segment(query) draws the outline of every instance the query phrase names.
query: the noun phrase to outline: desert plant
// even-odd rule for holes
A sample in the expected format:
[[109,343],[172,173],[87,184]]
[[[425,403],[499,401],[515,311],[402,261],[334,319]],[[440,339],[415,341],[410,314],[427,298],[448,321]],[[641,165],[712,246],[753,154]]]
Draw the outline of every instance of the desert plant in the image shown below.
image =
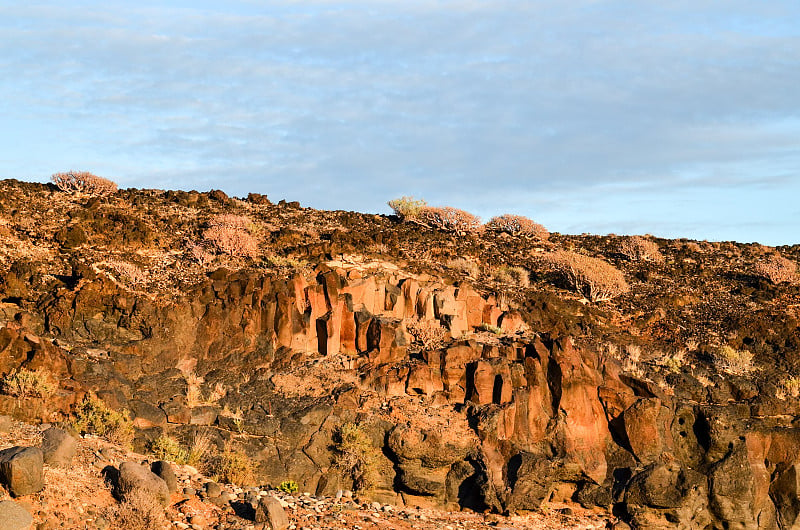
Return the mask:
[[375,450],[369,438],[359,425],[348,422],[340,426],[334,433],[333,439],[334,457],[334,465],[353,481],[354,489],[359,490],[369,489],[374,484],[376,471]]
[[506,233],[515,236],[524,236],[542,240],[546,240],[549,236],[549,231],[542,225],[537,223],[526,217],[518,215],[505,214],[500,216],[494,217],[486,224],[486,229],[495,232]]
[[437,229],[459,233],[472,233],[479,232],[481,228],[480,218],[466,211],[450,207],[423,207],[417,214],[417,218],[420,222]]
[[112,524],[111,528],[115,530],[150,530],[172,527],[166,517],[164,508],[159,503],[154,496],[142,488],[138,488],[126,494],[124,499],[119,505],[113,505],[106,510],[105,514]]
[[800,278],[797,272],[797,263],[779,255],[773,255],[766,259],[756,264],[753,271],[756,276],[767,280],[774,284],[785,283],[797,283]]
[[730,374],[743,375],[753,370],[753,354],[746,350],[738,350],[728,345],[724,345],[716,349],[713,355],[715,363],[724,371]]
[[297,492],[299,489],[298,483],[293,480],[288,480],[281,482],[277,489],[288,494],[292,494]]
[[455,270],[471,277],[477,277],[480,272],[479,264],[465,258],[455,258],[447,261],[446,266],[451,269]]
[[552,269],[566,278],[572,288],[590,301],[595,302],[607,301],[629,290],[629,286],[625,280],[622,272],[603,260],[568,251],[558,251],[545,255],[544,260]]
[[0,391],[5,394],[16,397],[48,397],[53,394],[58,387],[51,374],[43,370],[33,371],[22,368],[17,370],[13,370],[0,381]]
[[184,464],[189,463],[189,452],[174,438],[163,433],[161,436],[150,441],[147,445],[149,452],[160,460],[167,460],[172,461],[178,464]]
[[254,225],[249,218],[230,214],[222,214],[214,217],[208,221],[208,228],[204,231],[203,236],[206,243],[219,252],[233,256],[248,257],[253,257],[257,254],[258,246],[258,241],[252,234]]
[[95,265],[98,267],[104,267],[111,270],[117,275],[120,280],[124,278],[132,285],[139,286],[147,282],[147,274],[140,267],[128,262],[113,260],[108,260],[106,261],[99,262]]
[[85,397],[83,402],[79,404],[75,415],[71,422],[71,427],[81,434],[93,434],[104,438],[113,443],[125,446],[130,446],[134,435],[133,425],[127,415],[126,411],[117,411],[110,409],[102,400],[90,394]]
[[222,482],[240,485],[251,485],[254,478],[255,466],[253,462],[242,450],[233,448],[232,444],[227,443],[223,451],[215,454],[206,460],[206,472]]
[[787,397],[796,398],[800,397],[800,376],[793,375],[779,381],[778,388],[776,395],[779,399],[786,399]]
[[632,261],[648,261],[656,263],[664,263],[664,258],[660,251],[659,246],[653,241],[640,236],[628,236],[622,238],[619,247],[619,252]]
[[116,183],[110,180],[85,171],[70,171],[66,172],[52,174],[51,180],[60,190],[68,193],[79,194],[85,194],[93,196],[105,196],[114,193],[118,189]]
[[444,345],[450,333],[436,320],[425,320],[413,319],[408,322],[407,329],[413,338],[414,342],[418,343],[426,351],[440,348]]
[[388,201],[388,206],[392,208],[395,214],[403,220],[413,220],[418,216],[421,209],[427,206],[426,201],[422,199],[415,199],[410,196],[406,196]]
[[481,323],[477,328],[479,331],[483,331],[498,335],[502,334],[502,330],[500,327],[485,323]]
[[197,466],[202,463],[211,450],[213,445],[212,439],[208,432],[202,431],[197,431],[193,437],[191,445],[188,450],[186,463],[193,466]]
[[517,287],[525,288],[530,285],[530,274],[528,270],[522,267],[505,265],[502,265],[493,271],[492,272],[492,277],[497,281],[503,283],[511,284]]

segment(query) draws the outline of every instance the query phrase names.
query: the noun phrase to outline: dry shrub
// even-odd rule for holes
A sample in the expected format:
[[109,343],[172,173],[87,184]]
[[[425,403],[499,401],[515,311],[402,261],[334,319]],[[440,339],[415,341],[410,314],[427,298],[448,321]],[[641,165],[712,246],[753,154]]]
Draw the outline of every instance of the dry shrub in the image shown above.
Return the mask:
[[377,450],[367,435],[358,424],[350,423],[345,423],[336,430],[333,438],[335,454],[334,459],[334,464],[344,474],[353,480],[354,489],[359,490],[369,489],[375,483],[377,470],[375,455]]
[[478,264],[465,258],[455,258],[447,261],[446,266],[451,269],[458,271],[468,276],[477,277],[480,271]]
[[16,397],[48,397],[54,393],[58,386],[50,373],[42,370],[36,371],[32,371],[23,368],[18,370],[13,370],[0,381],[0,391],[5,394]]
[[628,291],[629,287],[622,272],[603,260],[568,251],[557,251],[544,256],[545,262],[554,270],[565,278],[573,289],[590,301],[597,302],[609,300]]
[[443,230],[459,233],[470,233],[479,232],[481,228],[480,218],[466,211],[450,207],[422,207],[417,215],[417,219],[421,222],[429,226]]
[[106,514],[112,524],[111,528],[115,530],[150,530],[167,528],[171,526],[165,515],[164,509],[155,498],[140,487],[128,493],[120,504],[110,507]]
[[400,198],[391,200],[387,203],[393,210],[395,214],[403,220],[413,220],[418,216],[421,209],[427,206],[426,200],[420,199],[415,199],[411,196],[405,196]]
[[214,254],[208,251],[206,247],[201,244],[189,243],[187,246],[187,253],[191,260],[199,264],[200,266],[204,267],[211,263],[214,258]]
[[518,215],[505,214],[500,216],[494,217],[487,223],[486,229],[491,231],[505,233],[515,236],[524,236],[542,240],[546,240],[549,236],[549,231],[542,225],[537,223],[526,217]]
[[797,283],[799,279],[797,271],[797,264],[793,261],[778,255],[772,255],[767,260],[757,263],[754,268],[754,274],[759,277],[766,279],[774,284],[785,283]]
[[753,369],[753,354],[746,350],[738,350],[727,345],[718,348],[714,353],[714,361],[722,370],[730,374],[743,375],[749,372]]
[[189,459],[189,451],[181,445],[176,439],[163,433],[161,436],[150,441],[147,445],[147,450],[160,460],[171,461],[177,464],[187,464]]
[[530,284],[530,274],[528,270],[522,267],[516,266],[503,265],[492,271],[492,277],[497,281],[501,283],[511,284],[517,287],[524,288],[528,287]]
[[126,279],[132,286],[141,286],[147,282],[147,274],[139,267],[131,263],[127,262],[112,260],[97,263],[97,267],[105,267],[112,270],[117,275],[119,279]]
[[62,173],[56,173],[52,175],[51,180],[61,191],[74,194],[86,194],[92,196],[105,196],[116,192],[118,188],[116,184],[112,181],[85,171],[70,171]]
[[206,473],[225,483],[235,484],[241,486],[252,485],[254,480],[255,466],[252,460],[242,451],[234,448],[227,443],[223,451],[212,456],[206,460],[205,469]]
[[649,261],[655,263],[664,263],[664,258],[660,251],[659,247],[655,242],[640,236],[630,236],[622,238],[620,243],[619,252],[632,261]]
[[248,217],[226,214],[214,216],[208,223],[208,227],[203,234],[205,242],[219,252],[233,256],[248,257],[253,257],[257,254],[258,246],[258,241],[251,233],[254,226]]
[[423,350],[432,350],[440,348],[445,344],[449,336],[449,332],[435,320],[423,320],[413,319],[407,325],[407,329],[413,338],[414,342],[418,343],[422,346]]
[[126,411],[118,411],[110,409],[102,400],[90,394],[78,406],[75,416],[71,422],[71,427],[81,434],[92,434],[103,437],[109,441],[126,447],[130,446],[134,436],[133,424],[128,417]]
[[800,397],[800,376],[793,375],[779,381],[776,397],[782,400],[789,398],[796,398]]

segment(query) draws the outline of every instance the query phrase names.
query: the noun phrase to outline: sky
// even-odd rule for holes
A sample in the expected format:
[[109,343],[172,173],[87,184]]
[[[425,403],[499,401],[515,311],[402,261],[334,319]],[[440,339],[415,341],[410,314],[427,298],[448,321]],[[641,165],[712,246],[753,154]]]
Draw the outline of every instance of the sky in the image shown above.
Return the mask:
[[221,189],[236,197],[255,192],[317,208],[390,213],[386,200],[411,195],[434,205],[459,207],[485,218],[508,213],[524,215],[559,233],[636,234],[777,244],[800,244],[800,4],[797,0],[551,1],[522,0],[180,1],[0,2],[0,178],[46,181],[52,173],[71,169],[92,171],[125,187],[196,190]]

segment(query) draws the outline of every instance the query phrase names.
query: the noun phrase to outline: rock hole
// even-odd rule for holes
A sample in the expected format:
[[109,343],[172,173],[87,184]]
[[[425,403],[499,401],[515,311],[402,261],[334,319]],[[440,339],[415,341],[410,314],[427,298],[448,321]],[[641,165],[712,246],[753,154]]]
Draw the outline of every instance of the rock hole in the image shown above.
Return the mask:
[[501,404],[502,400],[503,379],[502,375],[495,375],[493,386],[492,399],[493,403],[497,404]]

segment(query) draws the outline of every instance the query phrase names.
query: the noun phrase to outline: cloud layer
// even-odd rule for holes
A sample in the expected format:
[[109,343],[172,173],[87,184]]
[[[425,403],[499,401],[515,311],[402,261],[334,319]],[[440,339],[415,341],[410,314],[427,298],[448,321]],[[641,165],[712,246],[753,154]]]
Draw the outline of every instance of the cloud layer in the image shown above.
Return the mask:
[[526,214],[559,232],[648,232],[672,236],[800,243],[800,215],[794,197],[800,196],[800,8],[796,2],[679,2],[548,1],[408,0],[401,2],[174,2],[167,8],[160,2],[87,2],[67,8],[48,3],[0,8],[0,176],[39,179],[69,167],[94,170],[127,186],[196,189],[221,188],[237,196],[256,191],[322,208],[386,211],[385,200],[407,193],[488,216],[508,212]]

